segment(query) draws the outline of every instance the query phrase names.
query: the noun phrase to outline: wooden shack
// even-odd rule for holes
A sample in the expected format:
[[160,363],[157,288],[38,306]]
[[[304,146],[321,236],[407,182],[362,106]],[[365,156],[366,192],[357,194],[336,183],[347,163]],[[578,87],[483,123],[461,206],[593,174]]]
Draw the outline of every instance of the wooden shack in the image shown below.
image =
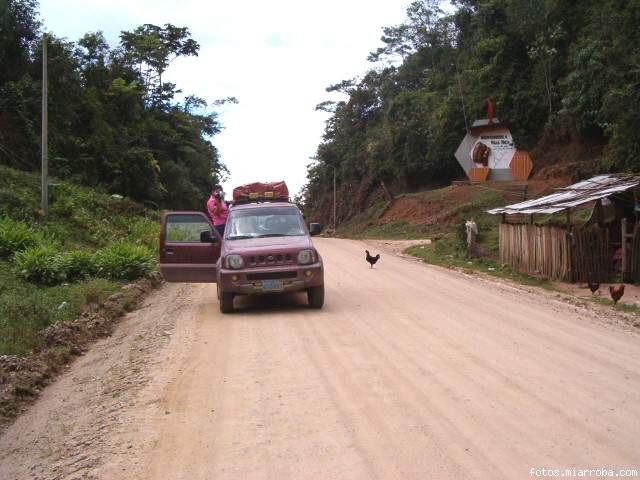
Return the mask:
[[[594,177],[559,189],[554,194],[487,211],[501,216],[502,220],[499,229],[499,250],[501,262],[519,271],[556,280],[572,282],[585,282],[590,271],[594,281],[607,282],[619,279],[626,281],[640,280],[640,223],[637,218],[640,211],[640,176],[607,174]],[[577,211],[581,214],[581,219],[576,221],[572,218]]]

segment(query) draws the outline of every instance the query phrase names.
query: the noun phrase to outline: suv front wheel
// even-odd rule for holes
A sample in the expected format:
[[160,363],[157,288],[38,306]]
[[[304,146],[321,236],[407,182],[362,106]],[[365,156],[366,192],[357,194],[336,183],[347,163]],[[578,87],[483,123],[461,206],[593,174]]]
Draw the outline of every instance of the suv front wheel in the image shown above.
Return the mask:
[[318,309],[322,308],[324,301],[324,285],[319,286],[307,288],[308,303],[311,308]]
[[219,304],[220,309],[221,313],[232,313],[234,310],[234,306],[233,302],[235,294],[231,292],[223,292],[218,285],[217,289]]

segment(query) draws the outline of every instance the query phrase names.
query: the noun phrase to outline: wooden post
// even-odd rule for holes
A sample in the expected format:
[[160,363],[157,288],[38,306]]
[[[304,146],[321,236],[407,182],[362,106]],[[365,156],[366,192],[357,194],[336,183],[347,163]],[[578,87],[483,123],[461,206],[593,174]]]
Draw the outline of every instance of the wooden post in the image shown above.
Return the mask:
[[465,225],[467,236],[467,248],[470,252],[475,253],[476,251],[476,240],[478,232],[477,224],[473,220],[465,221]]
[[625,276],[627,269],[627,219],[623,217],[621,220],[621,227],[622,231],[621,240],[621,267],[622,281],[625,282]]
[[386,185],[382,179],[380,183],[381,188],[385,197],[385,198],[389,204],[393,203],[394,198],[387,188]]
[[334,165],[333,178],[333,228],[335,232],[337,225],[336,216],[337,208],[336,187],[336,169]]
[[466,132],[469,133],[469,129],[466,112],[462,87],[459,70],[458,69],[458,59],[456,58],[455,62],[456,70],[456,74],[459,90],[461,101]]
[[567,228],[565,240],[567,245],[569,246],[568,259],[567,257],[568,271],[568,278],[571,283],[577,281],[576,276],[576,269],[574,263],[574,258],[573,258],[575,251],[572,244],[573,242],[572,230],[571,219],[571,209],[567,207],[566,212],[566,216]]
[[43,216],[48,216],[48,121],[47,98],[48,94],[47,89],[47,47],[48,35],[44,34],[42,40],[42,98],[41,113],[42,117],[41,134],[41,207]]

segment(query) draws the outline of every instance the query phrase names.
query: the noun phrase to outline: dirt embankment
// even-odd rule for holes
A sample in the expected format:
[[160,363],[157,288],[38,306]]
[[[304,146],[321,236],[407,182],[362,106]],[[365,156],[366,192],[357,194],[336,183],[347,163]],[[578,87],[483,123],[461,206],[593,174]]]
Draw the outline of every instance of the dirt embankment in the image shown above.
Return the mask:
[[525,183],[515,183],[487,182],[483,184],[455,184],[441,189],[397,197],[380,218],[378,222],[383,223],[397,221],[405,221],[415,225],[422,225],[426,226],[439,225],[445,229],[454,225],[459,221],[459,213],[468,206],[467,210],[491,208],[503,205],[507,203],[514,203],[552,193],[554,189],[568,184],[566,176],[557,176],[549,179],[532,179]]
[[[174,333],[175,321],[182,315],[191,316],[198,307],[198,300],[192,297],[192,285],[176,284],[163,284],[160,288],[148,293],[135,311],[125,314],[112,324],[112,334],[94,342],[73,362],[63,369],[33,404],[0,435],[0,478],[11,480],[35,479],[40,480],[112,480],[113,474],[94,474],[97,468],[107,462],[126,460],[133,466],[140,450],[152,437],[145,436],[144,423],[137,415],[147,407],[155,404],[153,399],[140,394],[152,382],[164,383],[164,373],[173,362],[167,358],[166,347]],[[118,474],[127,480],[140,477],[119,469]],[[133,434],[144,437],[133,442]],[[158,412],[164,416],[165,409]]]
[[580,142],[567,137],[564,141],[546,142],[542,141],[530,151],[534,162],[534,169],[531,180],[536,181],[549,181],[553,182],[560,181],[565,185],[578,181],[594,172],[594,162],[602,155],[604,146],[601,144]]
[[[444,230],[459,221],[455,213],[457,208],[478,201],[486,203],[486,209],[537,197],[551,193],[557,188],[565,186],[588,176],[594,172],[594,161],[601,156],[603,147],[599,144],[581,143],[568,137],[563,140],[548,141],[542,140],[530,151],[535,165],[531,178],[526,182],[489,182],[473,185],[458,183],[446,187],[426,189],[420,192],[405,194],[394,190],[393,185],[388,186],[388,191],[396,193],[392,201],[379,182],[373,182],[368,178],[364,178],[358,185],[346,184],[339,187],[338,224],[355,221],[364,224],[385,224],[391,222],[404,221],[414,225],[428,227],[441,224]],[[317,215],[328,226],[332,221],[332,197],[326,197],[320,204]],[[490,192],[494,192],[493,199],[486,200]]]
[[39,333],[41,347],[26,356],[0,356],[0,433],[21,412],[38,397],[44,387],[50,383],[69,363],[74,357],[82,355],[94,340],[112,334],[115,325],[123,314],[136,308],[148,292],[161,284],[161,277],[156,274],[150,278],[124,286],[121,291],[112,295],[102,304],[89,304],[77,319],[52,325]]

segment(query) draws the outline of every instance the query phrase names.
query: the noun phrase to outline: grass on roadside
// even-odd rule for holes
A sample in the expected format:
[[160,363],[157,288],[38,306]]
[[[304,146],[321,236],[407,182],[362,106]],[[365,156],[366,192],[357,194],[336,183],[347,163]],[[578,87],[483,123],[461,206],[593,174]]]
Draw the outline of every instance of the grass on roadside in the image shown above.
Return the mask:
[[471,273],[475,271],[482,272],[496,277],[508,279],[522,284],[541,287],[550,290],[554,289],[552,283],[547,280],[534,277],[517,272],[507,267],[503,266],[496,260],[485,257],[475,257],[468,254],[455,239],[445,237],[445,238],[434,241],[430,244],[412,246],[406,250],[407,254],[420,258],[423,262],[450,268],[457,268],[462,269],[466,272]]
[[[637,314],[640,315],[640,307],[624,303],[618,303],[615,307],[616,310],[619,310],[624,312]],[[593,296],[584,298],[584,300],[600,304],[600,305],[609,306],[609,307],[613,306],[613,302],[610,298]]]
[[37,332],[60,321],[72,320],[80,314],[84,306],[90,303],[102,303],[112,294],[119,290],[123,283],[104,279],[89,279],[83,282],[50,286],[35,285],[11,273],[11,267],[7,261],[0,261],[0,354],[11,355],[21,355],[39,346]]
[[[427,263],[453,269],[460,269],[467,273],[480,272],[496,277],[509,280],[519,284],[538,287],[572,296],[579,301],[590,302],[609,307],[613,307],[613,301],[606,297],[586,296],[582,297],[572,294],[556,284],[548,280],[521,273],[500,264],[497,260],[485,257],[476,257],[469,255],[459,242],[449,238],[434,241],[430,244],[416,245],[409,248],[404,252],[418,258]],[[640,315],[640,307],[619,302],[614,309],[618,311]]]
[[159,234],[158,214],[126,198],[120,198],[56,179],[51,179],[49,215],[44,219],[39,211],[40,181],[37,175],[0,165],[0,355],[9,354],[21,355],[38,346],[38,332],[55,323],[76,318],[86,304],[102,302],[128,281],[147,275],[155,268]]

